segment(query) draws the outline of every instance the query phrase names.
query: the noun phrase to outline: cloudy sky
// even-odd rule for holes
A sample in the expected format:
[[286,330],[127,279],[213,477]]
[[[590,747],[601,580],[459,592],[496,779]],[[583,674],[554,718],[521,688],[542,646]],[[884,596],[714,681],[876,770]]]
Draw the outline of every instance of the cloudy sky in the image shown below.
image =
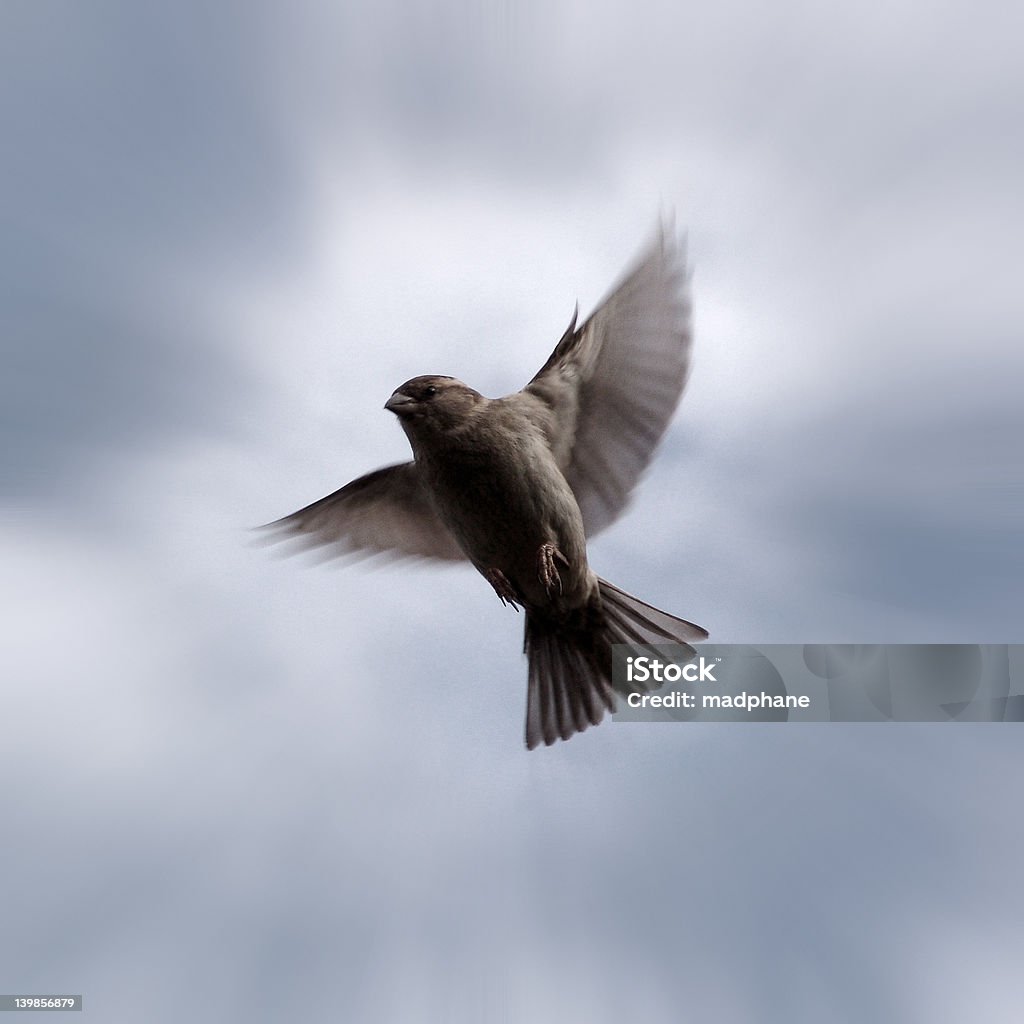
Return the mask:
[[79,992],[95,1020],[809,1021],[1019,1021],[1024,827],[1011,792],[1024,761],[1018,726],[783,726],[608,724],[546,751],[522,749],[525,676],[519,621],[469,569],[309,565],[253,548],[247,532],[408,451],[383,403],[396,385],[421,372],[453,373],[491,396],[518,388],[539,368],[578,302],[588,312],[669,210],[688,235],[695,305],[696,369],[674,425],[628,516],[590,545],[595,568],[624,587],[708,627],[718,642],[1022,642],[1021,246],[1020,17],[1011,3],[844,5],[488,3],[154,5],[9,1],[0,12],[2,423],[0,766],[0,992]]

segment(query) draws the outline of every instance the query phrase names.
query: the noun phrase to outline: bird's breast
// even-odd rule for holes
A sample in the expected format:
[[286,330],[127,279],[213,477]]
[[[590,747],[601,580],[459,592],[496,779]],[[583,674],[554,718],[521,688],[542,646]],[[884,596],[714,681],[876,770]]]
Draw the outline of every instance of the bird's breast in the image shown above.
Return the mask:
[[567,560],[569,566],[560,566],[561,599],[572,603],[590,592],[590,579],[582,517],[572,491],[543,440],[529,435],[498,438],[495,444],[481,444],[478,437],[472,446],[449,446],[440,457],[432,454],[422,468],[439,515],[473,564],[483,573],[497,568],[509,579],[528,605],[544,606],[551,599],[538,580],[540,548],[553,543]]

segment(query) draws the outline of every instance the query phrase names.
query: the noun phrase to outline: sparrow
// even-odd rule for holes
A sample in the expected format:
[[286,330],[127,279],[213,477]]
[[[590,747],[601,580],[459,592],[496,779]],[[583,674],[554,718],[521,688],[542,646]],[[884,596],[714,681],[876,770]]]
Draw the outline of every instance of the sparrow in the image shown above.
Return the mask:
[[[331,545],[339,552],[383,552],[420,558],[470,561],[505,605],[524,610],[528,684],[525,742],[528,749],[566,739],[596,724],[617,705],[611,668],[613,644],[687,643],[708,637],[704,628],[649,605],[597,576],[588,563],[587,540],[619,517],[673,416],[687,380],[692,343],[690,294],[685,256],[673,233],[662,226],[652,243],[588,319],[577,327],[578,310],[544,365],[522,391],[492,400],[450,376],[417,376],[398,387],[383,406],[396,416],[411,446],[413,460],[378,469],[268,526],[276,540],[297,535],[313,546]],[[623,694],[643,689],[636,683],[623,683]]]

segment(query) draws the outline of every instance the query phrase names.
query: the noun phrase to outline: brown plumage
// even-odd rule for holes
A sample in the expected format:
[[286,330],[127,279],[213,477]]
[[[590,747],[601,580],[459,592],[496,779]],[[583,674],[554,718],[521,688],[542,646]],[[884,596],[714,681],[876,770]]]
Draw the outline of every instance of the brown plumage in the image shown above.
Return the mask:
[[468,558],[505,602],[526,610],[525,648],[530,664],[525,744],[530,748],[582,731],[616,707],[611,674],[611,644],[700,641],[708,635],[702,628],[645,604],[596,576],[587,562],[586,539],[617,518],[664,432],[686,384],[691,344],[690,307],[684,257],[674,240],[662,231],[640,260],[581,327],[573,321],[543,367],[520,393],[489,400],[456,379],[440,376],[418,376],[399,387],[384,406],[398,417],[412,448],[414,461],[375,471],[270,526],[282,535],[302,535],[314,544],[332,544],[346,551],[365,550],[444,559]]

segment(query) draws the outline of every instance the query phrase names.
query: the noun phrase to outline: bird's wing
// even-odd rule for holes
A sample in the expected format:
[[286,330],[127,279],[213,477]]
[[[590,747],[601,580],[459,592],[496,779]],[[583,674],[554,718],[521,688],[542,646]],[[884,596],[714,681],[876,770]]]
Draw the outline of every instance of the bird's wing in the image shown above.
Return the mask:
[[452,535],[437,516],[420,480],[419,472],[413,462],[409,462],[380,469],[356,479],[333,493],[288,516],[262,527],[273,541],[296,537],[306,541],[302,548],[332,545],[342,554],[351,552],[388,553],[399,556],[459,560],[465,557]]
[[633,489],[667,427],[684,388],[688,374],[691,345],[691,311],[685,255],[671,230],[662,227],[652,245],[581,327],[576,327],[576,316],[552,354],[523,392],[543,402],[549,411],[549,440],[558,462],[579,503],[588,537],[607,526],[621,514]]

